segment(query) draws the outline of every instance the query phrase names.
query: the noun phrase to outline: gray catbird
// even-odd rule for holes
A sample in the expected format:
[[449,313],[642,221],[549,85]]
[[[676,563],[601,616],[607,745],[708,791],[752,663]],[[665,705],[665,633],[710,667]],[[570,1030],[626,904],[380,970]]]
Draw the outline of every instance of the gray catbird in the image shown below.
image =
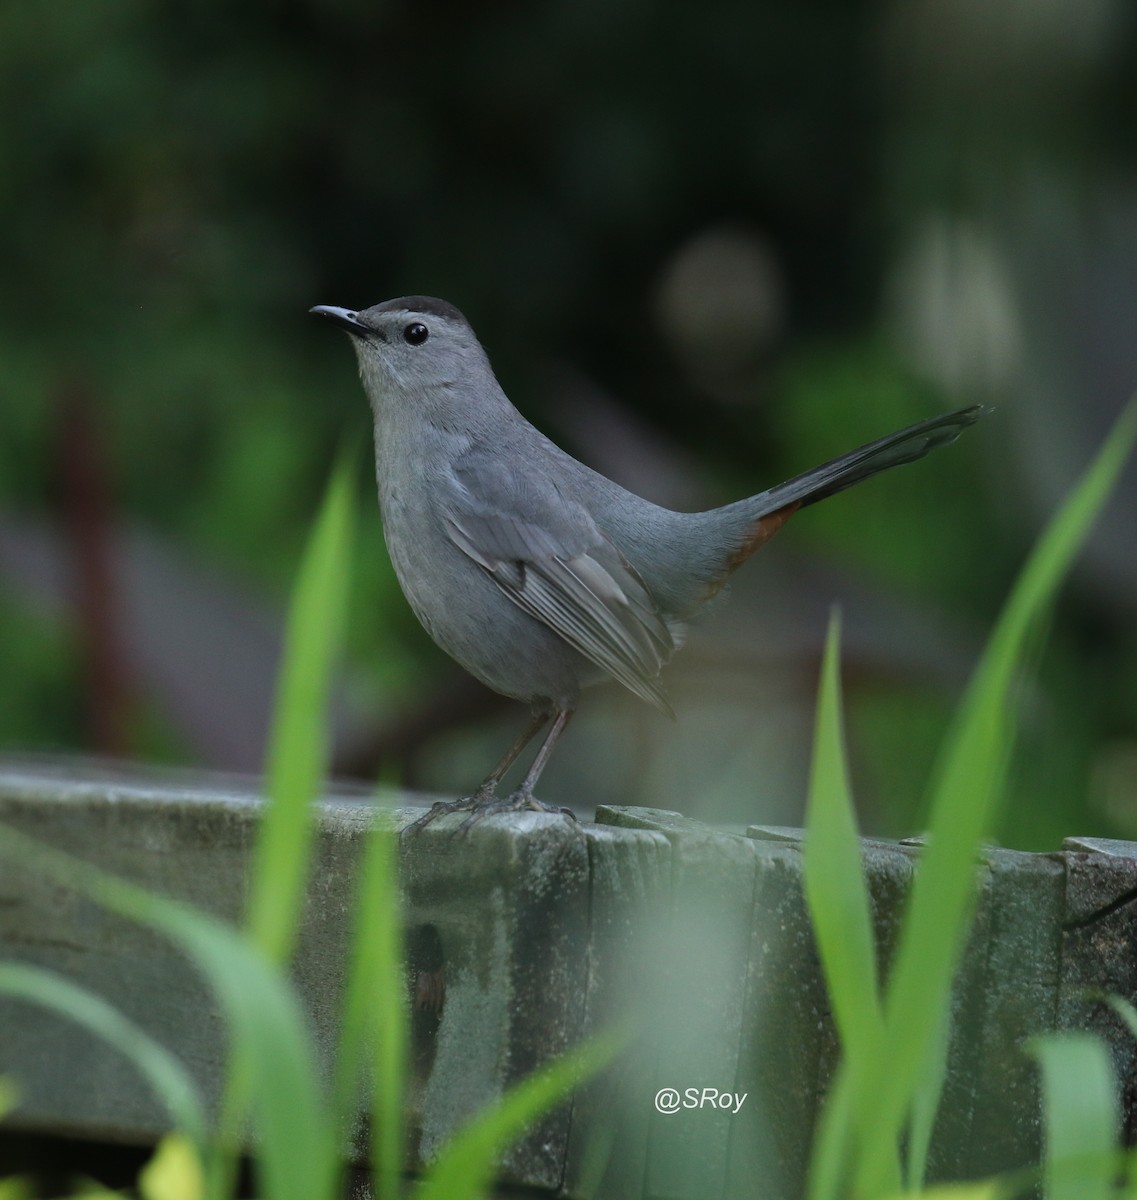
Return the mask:
[[[614,679],[668,715],[673,715],[660,680],[660,670],[682,643],[685,623],[796,510],[951,441],[983,413],[981,405],[926,420],[868,444],[748,499],[700,513],[671,512],[630,493],[572,458],[528,423],[507,399],[470,324],[453,305],[438,299],[410,295],[357,311],[323,305],[310,309],[350,332],[374,418],[376,469],[385,540],[402,589],[421,623],[442,648],[491,689],[531,704],[533,720],[477,790],[468,798],[436,804],[418,825],[448,811],[548,810],[532,792],[586,685]],[[524,748],[550,719],[551,727],[519,789],[504,801],[495,796],[500,780]]]

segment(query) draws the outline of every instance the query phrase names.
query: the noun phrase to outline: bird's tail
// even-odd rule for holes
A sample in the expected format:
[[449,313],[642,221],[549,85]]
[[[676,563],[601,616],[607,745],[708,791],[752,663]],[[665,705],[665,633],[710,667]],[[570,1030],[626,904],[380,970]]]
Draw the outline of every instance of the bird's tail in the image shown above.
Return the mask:
[[942,416],[930,418],[869,443],[765,491],[700,516],[720,534],[711,551],[714,567],[700,576],[707,582],[700,596],[700,602],[715,593],[738,566],[769,540],[799,508],[822,500],[890,468],[914,461],[936,448],[951,442],[989,410],[980,404]]
[[983,405],[976,405],[946,415],[930,418],[864,445],[750,498],[755,519],[774,513],[790,505],[802,507],[826,498],[888,469],[917,460],[936,448],[954,441],[965,428],[975,422],[988,411]]

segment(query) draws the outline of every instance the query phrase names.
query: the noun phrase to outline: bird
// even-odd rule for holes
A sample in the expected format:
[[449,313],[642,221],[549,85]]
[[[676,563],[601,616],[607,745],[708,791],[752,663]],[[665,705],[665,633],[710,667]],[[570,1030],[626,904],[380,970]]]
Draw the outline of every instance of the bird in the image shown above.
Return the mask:
[[[745,499],[700,512],[676,512],[643,499],[572,457],[532,425],[507,398],[471,325],[453,303],[412,294],[358,310],[318,304],[308,311],[349,333],[373,416],[378,500],[386,544],[403,593],[421,624],[439,646],[490,689],[530,705],[530,722],[478,787],[463,798],[438,802],[409,828],[415,830],[448,813],[468,812],[462,828],[490,813],[534,810],[572,815],[570,810],[545,804],[534,795],[538,781],[587,687],[614,680],[667,716],[675,716],[661,679],[662,669],[682,645],[687,625],[741,564],[774,536],[796,511],[951,442],[987,411],[981,404],[937,415],[886,435]],[[497,794],[506,772],[547,725],[547,732],[518,788],[505,798]]]

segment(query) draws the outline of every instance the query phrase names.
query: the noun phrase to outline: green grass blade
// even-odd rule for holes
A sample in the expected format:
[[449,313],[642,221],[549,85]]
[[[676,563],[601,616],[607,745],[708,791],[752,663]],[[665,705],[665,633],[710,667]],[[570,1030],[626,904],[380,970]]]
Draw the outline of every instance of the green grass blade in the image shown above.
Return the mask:
[[815,1133],[809,1166],[807,1193],[809,1200],[837,1200],[847,1194],[848,1161],[855,1145],[855,1112],[853,1104],[853,1080],[846,1059],[839,1064],[825,1098]]
[[263,1196],[268,1200],[319,1200],[328,1194],[332,1158],[336,1149],[321,1101],[321,1089],[312,1045],[298,1001],[277,967],[235,930],[208,915],[114,877],[11,828],[0,825],[0,855],[15,858],[132,921],[157,930],[181,948],[202,971],[219,1000],[236,1053],[248,1066],[250,1110],[258,1137],[257,1151]]
[[1137,435],[1137,403],[1129,403],[1093,464],[1042,536],[1018,580],[969,687],[940,763],[932,793],[929,845],[915,880],[885,1000],[885,1020],[889,1054],[854,1084],[856,1109],[874,1114],[855,1179],[854,1193],[867,1197],[887,1190],[897,1145],[920,1075],[949,1004],[951,983],[965,941],[975,897],[976,861],[982,838],[991,826],[1006,769],[1013,729],[1009,700],[1024,646],[1034,622],[1043,614],[1113,487]]
[[142,1200],[201,1200],[205,1193],[205,1182],[203,1166],[195,1147],[180,1134],[168,1134],[159,1143],[150,1160],[139,1173],[137,1187]]
[[1137,1041],[1137,1008],[1123,997],[1119,995],[1111,994],[1106,995],[1098,993],[1101,999],[1111,1007],[1120,1018],[1133,1038]]
[[0,1179],[0,1200],[37,1200],[38,1196],[42,1194],[29,1178],[17,1176]]
[[208,977],[225,1011],[227,1025],[241,1063],[247,1064],[250,1112],[257,1135],[256,1156],[262,1194],[271,1200],[312,1200],[328,1195],[327,1188],[338,1149],[323,1106],[323,1092],[305,1015],[287,979],[234,930],[192,910],[164,904],[152,914],[153,923],[181,945]]
[[[247,920],[251,936],[275,962],[289,959],[300,922],[310,853],[312,806],[327,770],[328,743],[326,711],[334,661],[341,640],[346,613],[354,510],[350,490],[355,455],[345,454],[338,462],[304,553],[291,598],[265,770],[266,802],[254,851]],[[226,1195],[234,1189],[237,1164],[233,1151],[248,1103],[250,1066],[237,1043],[233,1047],[218,1123],[220,1148],[212,1164],[210,1187],[215,1195]]]
[[1114,1195],[1113,1182],[1117,1167],[1116,1149],[1120,1118],[1112,1061],[1107,1046],[1096,1036],[1084,1033],[1068,1033],[1035,1038],[1028,1047],[1041,1068],[1045,1130],[1045,1194],[1048,1200],[1107,1200]]
[[410,1036],[405,979],[402,914],[397,885],[397,834],[378,828],[372,836],[365,877],[363,927],[359,951],[371,965],[375,1051],[373,1073],[372,1138],[373,1167],[381,1195],[397,1195],[403,1164],[403,1109]]
[[333,1101],[336,1127],[348,1127],[358,1101],[360,1082],[369,1063],[372,1083],[371,1123],[373,1172],[379,1196],[397,1196],[403,1168],[403,1110],[410,1035],[403,965],[403,921],[397,878],[398,837],[382,811],[368,837],[357,886],[356,929],[347,985],[344,1015],[337,1052]]
[[[872,917],[848,775],[841,715],[839,667],[840,622],[835,613],[830,621],[822,668],[807,810],[803,868],[805,893],[844,1058],[862,1073],[883,1051],[884,1028],[879,994]],[[858,1115],[847,1103],[834,1107],[820,1127],[810,1194],[817,1200],[837,1196],[841,1178],[842,1147],[850,1145],[850,1131],[845,1123]],[[890,1186],[900,1186],[899,1157]]]
[[[1132,1038],[1137,1039],[1137,1007],[1120,995],[1096,992],[1091,994],[1111,1007],[1121,1020]],[[1132,1200],[1137,1200],[1137,1152],[1127,1152],[1124,1173],[1127,1186],[1124,1194]]]
[[328,743],[326,712],[334,663],[345,623],[353,529],[352,461],[342,458],[334,472],[294,587],[286,629],[285,646],[265,770],[268,803],[259,829],[250,888],[248,923],[252,936],[270,958],[284,962],[291,953],[303,901],[310,842],[311,807],[327,771]]
[[936,1118],[947,1073],[947,1061],[950,1037],[950,1012],[946,1008],[942,1014],[938,1035],[930,1045],[928,1058],[914,1091],[907,1140],[907,1154],[904,1171],[906,1186],[913,1191],[917,1191],[925,1178]]
[[878,1051],[883,1030],[870,900],[865,879],[858,832],[849,783],[841,716],[841,697],[839,675],[839,620],[835,614],[830,622],[822,670],[804,840],[804,873],[805,891],[843,1050],[850,1056]]
[[571,1094],[572,1090],[609,1063],[627,1042],[624,1033],[609,1033],[597,1036],[511,1088],[499,1102],[474,1118],[452,1138],[416,1194],[416,1200],[474,1200],[483,1196],[500,1154],[536,1120]]
[[52,1010],[83,1026],[130,1061],[165,1106],[179,1129],[190,1137],[200,1152],[204,1145],[206,1129],[205,1112],[195,1084],[183,1065],[164,1047],[100,996],[54,973],[32,965],[16,963],[0,963],[0,992]]
[[895,1193],[881,1200],[1009,1200],[1012,1195],[998,1179],[967,1183],[939,1185],[924,1190]]
[[4,1075],[0,1075],[0,1122],[19,1106],[19,1087],[11,1077]]
[[[311,1042],[293,991],[271,965],[233,930],[212,919],[77,863],[74,875],[59,867],[67,858],[41,846],[34,858],[106,906],[164,932],[190,955],[210,981],[225,1011],[232,1040],[233,1065],[221,1118],[221,1143],[235,1137],[248,1102],[259,1136],[258,1147],[264,1194],[269,1197],[311,1200],[327,1194],[337,1154],[324,1110]],[[268,802],[255,847],[248,916],[249,933],[270,961],[281,964],[290,956],[302,908],[310,845],[311,808],[327,766],[327,726],[325,717],[332,667],[344,626],[352,533],[351,461],[345,457],[335,471],[301,567],[290,608],[275,716],[266,768]],[[213,1194],[226,1190],[231,1177],[229,1150],[219,1152],[211,1177]],[[5,830],[6,848],[31,840]]]

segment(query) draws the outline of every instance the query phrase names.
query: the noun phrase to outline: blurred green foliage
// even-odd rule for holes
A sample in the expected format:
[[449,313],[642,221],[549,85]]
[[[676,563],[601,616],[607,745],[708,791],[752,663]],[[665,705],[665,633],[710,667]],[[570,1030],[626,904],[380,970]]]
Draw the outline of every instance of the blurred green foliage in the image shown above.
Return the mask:
[[13,746],[46,748],[53,737],[62,745],[79,743],[82,727],[80,709],[81,685],[77,654],[71,627],[60,615],[53,616],[29,611],[27,607],[0,593],[0,656],[7,679],[3,712],[4,741]]
[[[884,328],[894,270],[914,227],[936,210],[1015,221],[1004,169],[1084,189],[1126,170],[1134,146],[1107,114],[1134,112],[1133,29],[1113,0],[1097,0],[1072,42],[1046,6],[879,6],[843,1],[717,0],[704,8],[637,1],[395,5],[346,0],[280,0],[260,5],[112,0],[73,5],[26,0],[0,6],[0,253],[4,266],[0,302],[0,512],[58,519],[67,394],[85,388],[114,511],[281,595],[337,445],[369,430],[347,347],[304,315],[312,303],[363,305],[408,291],[445,295],[468,313],[510,393],[539,425],[572,430],[572,411],[558,411],[549,372],[568,363],[707,466],[708,502],[758,488],[939,407],[1011,398],[1003,384],[957,372],[957,392]],[[862,488],[794,523],[798,550],[829,557],[979,636],[999,604],[1036,527],[1001,459],[1009,433],[995,418],[909,475],[904,492]],[[1126,615],[1067,605],[1045,683],[1046,777],[1067,789],[1058,826],[1096,824],[1083,805],[1102,739],[1137,740]],[[0,747],[83,747],[75,634],[65,616],[34,610],[0,590]],[[732,230],[760,244],[773,266],[762,284],[767,326],[731,358],[693,364],[659,300],[682,249],[707,230]],[[447,669],[401,601],[374,521],[360,536],[349,650],[387,711],[426,693]],[[936,688],[900,694],[871,688],[852,723],[877,811],[897,821],[947,700]],[[152,715],[134,750],[176,757],[178,740]],[[364,471],[358,503],[373,513],[374,487]],[[703,318],[732,293],[710,284]],[[1062,96],[1060,125],[1038,89]],[[961,346],[963,364],[987,361]]]

